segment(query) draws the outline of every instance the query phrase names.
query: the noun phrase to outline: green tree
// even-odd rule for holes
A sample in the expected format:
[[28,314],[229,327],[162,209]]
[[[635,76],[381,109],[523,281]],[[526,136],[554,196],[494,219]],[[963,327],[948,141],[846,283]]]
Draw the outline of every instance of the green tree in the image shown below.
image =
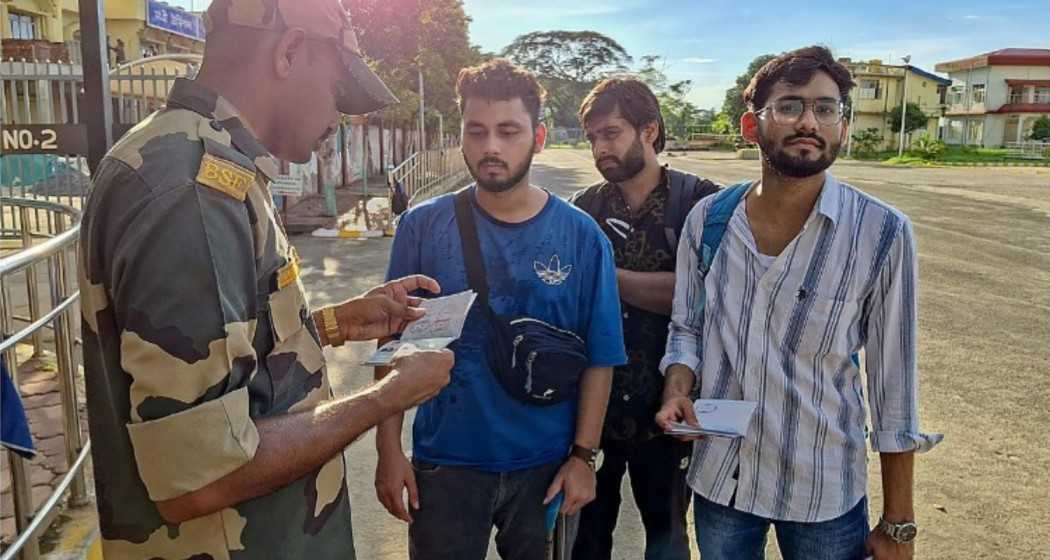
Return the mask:
[[412,128],[418,117],[419,98],[418,77],[422,68],[427,107],[444,115],[445,132],[454,133],[459,128],[459,117],[454,94],[454,82],[460,69],[478,62],[482,54],[479,49],[470,45],[468,31],[470,19],[466,14],[461,0],[429,0],[423,3],[416,0],[346,0],[362,50],[375,70],[401,102],[384,110],[380,116]]
[[580,104],[588,91],[602,78],[618,72],[626,72],[632,59],[625,49],[613,39],[595,31],[547,31],[527,33],[518,37],[502,51],[502,55],[536,73],[548,92],[548,106],[555,125],[572,127],[578,126],[576,115]]
[[704,124],[707,113],[685,99],[693,85],[689,79],[671,83],[666,74],[666,64],[661,57],[654,55],[648,55],[642,58],[642,67],[636,72],[636,76],[647,84],[653,91],[660,103],[661,112],[668,135],[684,140],[688,138],[690,130]]
[[731,124],[734,131],[739,127],[740,118],[747,110],[742,98],[743,93],[750,83],[753,77],[766,63],[775,58],[775,55],[769,54],[765,54],[754,58],[749,65],[745,73],[738,76],[734,86],[726,91],[725,98],[722,108],[722,112],[727,118]]
[[[909,134],[914,131],[926,128],[930,117],[924,113],[919,105],[915,103],[908,102],[905,118],[905,134]],[[894,133],[899,134],[901,126],[901,106],[897,106],[890,114],[887,118],[887,122],[890,128]]]
[[1033,124],[1032,130],[1029,137],[1031,140],[1042,141],[1050,141],[1050,116],[1044,115],[1037,119]]
[[869,128],[852,134],[853,144],[853,151],[860,157],[869,157],[875,154],[883,141],[883,138],[878,128]]
[[717,115],[716,119],[712,122],[711,129],[714,134],[733,134],[736,128],[734,124],[726,113],[722,112]]

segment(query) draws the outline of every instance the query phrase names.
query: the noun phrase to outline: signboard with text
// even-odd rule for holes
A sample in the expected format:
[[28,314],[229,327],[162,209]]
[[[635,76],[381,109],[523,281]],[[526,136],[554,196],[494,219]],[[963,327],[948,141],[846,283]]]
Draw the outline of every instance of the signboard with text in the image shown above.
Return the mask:
[[159,29],[198,41],[205,41],[205,32],[203,22],[201,17],[178,8],[170,6],[158,0],[147,0],[147,26]]
[[278,196],[302,196],[304,192],[304,178],[299,176],[291,175],[277,175],[269,185],[271,195]]
[[[0,153],[13,155],[20,154],[83,155],[87,155],[87,126],[83,124],[66,124],[22,125],[5,123],[0,130]],[[115,142],[132,126],[124,124],[113,124],[113,138]]]

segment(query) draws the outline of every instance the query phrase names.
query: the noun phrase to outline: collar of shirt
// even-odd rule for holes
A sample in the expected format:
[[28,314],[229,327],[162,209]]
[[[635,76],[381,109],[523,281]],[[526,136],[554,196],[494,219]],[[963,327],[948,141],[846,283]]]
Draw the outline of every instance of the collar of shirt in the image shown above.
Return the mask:
[[241,152],[252,159],[258,170],[270,181],[279,174],[279,167],[276,160],[261,143],[245,123],[232,103],[208,88],[201,85],[196,81],[178,77],[174,83],[167,99],[167,106],[190,110],[221,124],[222,128],[229,132],[233,145]]
[[[838,224],[842,207],[842,185],[831,173],[825,173],[825,181],[821,188],[821,192],[815,205],[803,228],[808,228],[818,216],[823,216],[831,221],[833,225]],[[760,254],[753,236],[746,210],[746,203],[741,203],[736,207],[730,220],[729,227],[735,230],[746,242],[747,247],[757,255]],[[759,185],[761,181],[756,181],[748,188],[749,192]]]
[[668,188],[668,181],[667,166],[663,165],[661,169],[661,177],[659,183],[648,195],[640,208],[635,211],[629,207],[620,184],[607,181],[601,188],[600,195],[618,204],[610,205],[609,210],[615,213],[624,215],[633,219],[643,218],[666,201],[666,196],[661,196]]

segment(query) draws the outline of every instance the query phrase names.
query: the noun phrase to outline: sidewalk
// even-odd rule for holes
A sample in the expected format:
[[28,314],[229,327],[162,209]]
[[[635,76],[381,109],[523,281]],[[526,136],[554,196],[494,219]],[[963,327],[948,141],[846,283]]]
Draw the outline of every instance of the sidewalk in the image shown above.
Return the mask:
[[[68,469],[65,456],[65,440],[61,399],[58,383],[55,356],[50,351],[34,358],[29,344],[20,344],[16,347],[19,375],[19,388],[27,415],[37,455],[27,466],[27,477],[31,486],[31,498],[34,510],[47,500]],[[12,542],[15,531],[11,478],[7,457],[0,461],[0,539],[5,544]],[[84,440],[88,439],[87,421],[83,395],[83,377],[79,374],[77,385],[81,430]]]
[[[335,188],[337,212],[335,217],[325,215],[327,211],[324,194],[313,194],[303,197],[286,210],[283,216],[286,232],[291,235],[308,233],[320,228],[328,228],[332,229],[348,225],[356,225],[381,230],[390,223],[389,204],[377,204],[388,199],[388,187],[384,176],[375,176],[368,179],[368,200],[362,195],[365,191],[363,181],[359,180],[349,185],[345,185]],[[364,202],[371,201],[367,206],[367,213]]]

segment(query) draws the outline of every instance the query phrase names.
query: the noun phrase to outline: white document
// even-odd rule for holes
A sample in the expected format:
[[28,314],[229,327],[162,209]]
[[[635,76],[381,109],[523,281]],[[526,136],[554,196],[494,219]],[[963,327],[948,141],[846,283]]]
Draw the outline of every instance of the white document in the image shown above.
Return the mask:
[[699,423],[699,427],[681,423],[674,423],[669,431],[664,432],[670,435],[695,436],[708,436],[736,438],[746,435],[751,419],[757,407],[757,402],[751,401],[722,400],[716,399],[699,399],[694,404],[694,409]]
[[403,346],[410,345],[422,349],[443,349],[460,337],[469,311],[476,297],[476,292],[469,290],[454,295],[422,301],[420,307],[426,310],[424,317],[410,324],[402,334],[401,339],[389,342],[381,347],[366,361],[364,365],[378,366],[390,364],[398,350]]

